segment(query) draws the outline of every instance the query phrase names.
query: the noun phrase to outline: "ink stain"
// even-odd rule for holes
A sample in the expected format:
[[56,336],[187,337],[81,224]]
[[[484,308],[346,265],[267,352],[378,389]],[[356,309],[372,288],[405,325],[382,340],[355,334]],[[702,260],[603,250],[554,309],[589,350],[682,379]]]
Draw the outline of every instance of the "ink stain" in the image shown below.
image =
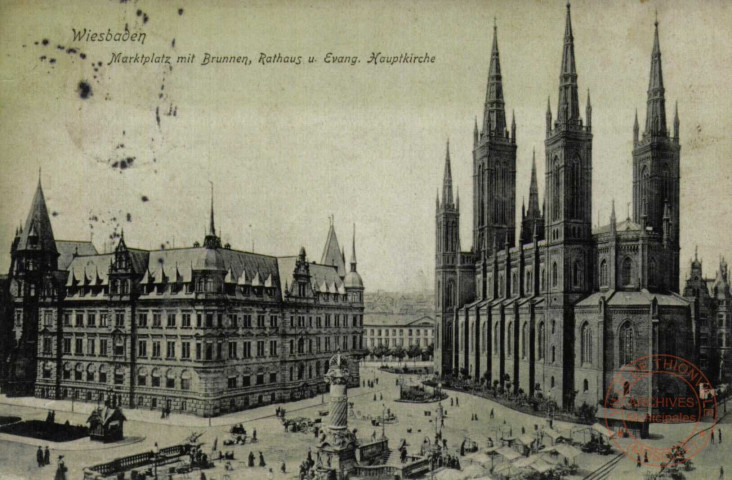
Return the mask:
[[81,81],[78,85],[78,90],[80,98],[85,99],[89,98],[92,94],[92,90],[90,85],[86,82],[85,81]]

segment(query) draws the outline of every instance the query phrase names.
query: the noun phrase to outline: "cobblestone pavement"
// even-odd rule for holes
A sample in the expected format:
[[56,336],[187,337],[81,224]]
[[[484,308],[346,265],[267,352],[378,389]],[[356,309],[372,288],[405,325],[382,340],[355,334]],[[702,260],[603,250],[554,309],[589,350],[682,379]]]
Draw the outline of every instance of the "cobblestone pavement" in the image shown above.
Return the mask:
[[[212,419],[210,428],[207,419],[173,414],[166,420],[160,419],[158,411],[126,410],[125,436],[144,437],[140,442],[119,446],[97,445],[87,442],[88,449],[61,450],[62,446],[52,446],[52,465],[38,469],[35,463],[35,446],[11,440],[6,436],[0,439],[0,478],[9,480],[32,479],[53,479],[58,455],[63,454],[69,470],[69,480],[81,480],[83,467],[115,458],[151,450],[156,441],[161,447],[180,443],[193,432],[205,432],[200,440],[205,442],[204,451],[209,450],[216,438],[220,449],[235,451],[234,472],[225,472],[221,463],[206,473],[208,479],[222,480],[224,473],[228,473],[231,479],[296,479],[298,464],[307,456],[308,447],[315,451],[315,442],[312,434],[286,433],[274,415],[276,404]],[[379,383],[374,389],[360,388],[349,390],[349,397],[359,418],[349,417],[349,428],[358,428],[358,437],[363,438],[381,434],[381,427],[372,427],[366,417],[380,415],[387,407],[398,416],[398,423],[384,426],[392,448],[403,438],[408,442],[410,453],[417,452],[425,437],[434,438],[434,412],[436,404],[419,405],[393,402],[398,397],[397,376],[368,368],[362,368],[362,379],[379,378]],[[488,400],[462,393],[449,392],[451,397],[459,399],[460,406],[450,407],[450,401],[443,402],[447,411],[443,433],[451,449],[458,450],[461,442],[468,436],[483,448],[488,437],[496,438],[498,428],[512,428],[515,435],[523,428],[528,432],[533,431],[535,425],[544,425],[545,419],[513,411]],[[93,405],[75,402],[73,414],[70,402],[55,402],[49,405],[46,400],[24,399],[29,406],[20,406],[18,400],[1,397],[0,402],[0,415],[16,415],[26,419],[45,419],[48,407],[54,408],[59,422],[84,423]],[[695,470],[685,473],[688,479],[718,479],[720,466],[732,474],[732,459],[728,443],[707,446],[694,460]],[[681,440],[688,429],[681,425],[652,425],[650,445],[669,445]],[[228,437],[229,425],[242,422],[248,431],[257,428],[259,442],[254,445],[223,447],[223,440]],[[282,405],[288,410],[288,417],[301,416],[316,418],[323,408],[321,396]],[[650,467],[636,468],[635,461],[624,457],[606,478],[627,480],[642,479],[644,470]],[[612,458],[582,453],[578,460],[581,469],[576,479],[582,478]],[[267,468],[249,468],[239,464],[251,452],[263,452]],[[732,442],[732,428],[728,428],[729,418],[721,421],[725,442]],[[570,430],[574,425],[555,422],[558,428]],[[280,473],[283,460],[287,468],[287,474]],[[478,421],[470,421],[473,412],[478,415]],[[496,418],[488,419],[492,408]],[[432,411],[432,416],[426,416],[425,411]]]

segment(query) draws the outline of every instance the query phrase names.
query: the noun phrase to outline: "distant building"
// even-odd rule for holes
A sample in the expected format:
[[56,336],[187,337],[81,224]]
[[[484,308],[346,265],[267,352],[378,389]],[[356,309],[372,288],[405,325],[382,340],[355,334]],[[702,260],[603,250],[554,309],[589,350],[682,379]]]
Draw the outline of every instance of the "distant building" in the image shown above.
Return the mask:
[[434,343],[434,317],[430,315],[402,315],[396,314],[388,315],[367,313],[364,317],[364,329],[365,347],[370,350],[380,346],[390,347],[400,346],[407,350],[412,345],[420,346],[423,350]]
[[[40,180],[25,225],[18,230],[12,245],[8,297],[1,306],[11,311],[3,331],[11,332],[4,362],[3,390],[9,394],[33,394],[42,398],[71,398],[92,402],[111,400],[113,405],[170,410],[211,416],[255,406],[311,396],[326,391],[323,375],[334,351],[359,357],[363,352],[363,282],[357,270],[354,238],[349,270],[331,222],[321,263],[310,261],[303,247],[296,256],[276,257],[235,250],[222,243],[215,230],[212,194],[209,230],[201,246],[151,251],[127,247],[123,232],[113,253],[99,254],[90,242],[55,241]],[[358,369],[351,371],[353,385],[359,385]]]

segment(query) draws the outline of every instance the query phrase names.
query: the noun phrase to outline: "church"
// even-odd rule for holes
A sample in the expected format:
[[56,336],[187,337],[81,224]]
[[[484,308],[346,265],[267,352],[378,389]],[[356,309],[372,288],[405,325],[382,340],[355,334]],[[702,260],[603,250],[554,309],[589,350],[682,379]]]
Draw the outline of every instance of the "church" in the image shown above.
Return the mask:
[[[461,252],[460,227],[460,199],[454,197],[449,143],[446,152],[442,193],[436,204],[436,250],[435,287],[436,329],[435,370],[444,378],[459,377],[488,385],[499,385],[515,394],[542,395],[567,410],[602,402],[616,372],[636,358],[658,353],[674,354],[696,362],[699,356],[700,337],[694,301],[679,294],[680,145],[678,108],[668,126],[658,24],[654,28],[645,123],[639,126],[637,114],[632,130],[632,210],[626,219],[617,217],[614,203],[608,224],[594,228],[591,222],[592,202],[593,139],[592,108],[588,89],[582,116],[570,8],[567,4],[557,106],[553,113],[550,101],[546,110],[544,199],[540,199],[535,156],[532,168],[528,205],[521,208],[521,224],[516,226],[516,123],[507,124],[497,33],[495,25],[482,124],[476,123],[473,135],[473,249]],[[672,393],[680,386],[654,379],[652,385],[638,386],[649,393]]]
[[[26,220],[18,230],[12,244],[10,274],[0,282],[2,293],[0,308],[1,350],[0,388],[9,395],[34,395],[41,398],[65,399],[194,414],[208,417],[272,403],[310,397],[326,392],[325,375],[329,358],[336,352],[359,358],[363,353],[364,283],[356,268],[355,227],[349,269],[346,265],[345,249],[340,248],[332,219],[320,263],[314,262],[302,247],[297,255],[279,257],[238,250],[222,243],[215,228],[213,191],[208,231],[201,243],[197,241],[191,247],[148,250],[129,247],[123,231],[112,252],[99,253],[91,242],[57,240],[54,235],[40,178]],[[358,368],[352,370],[351,384],[360,384]]]

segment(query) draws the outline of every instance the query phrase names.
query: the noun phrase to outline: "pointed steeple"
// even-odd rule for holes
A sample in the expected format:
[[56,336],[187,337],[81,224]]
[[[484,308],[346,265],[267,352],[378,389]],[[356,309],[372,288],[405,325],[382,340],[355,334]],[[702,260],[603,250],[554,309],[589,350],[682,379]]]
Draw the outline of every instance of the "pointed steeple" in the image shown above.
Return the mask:
[[478,144],[479,140],[479,131],[477,121],[477,116],[475,117],[474,134],[474,146]]
[[588,88],[587,93],[586,114],[586,124],[588,129],[591,129],[591,123],[592,109],[590,95],[590,91]]
[[654,42],[651,60],[651,66],[648,92],[646,124],[644,135],[659,135],[663,136],[667,135],[667,129],[665,105],[665,92],[663,81],[661,55],[659,42],[658,23],[657,18],[655,22]]
[[356,256],[355,239],[356,233],[355,222],[353,225],[352,250],[350,266],[350,271],[352,272],[356,272],[357,270],[357,261]]
[[452,178],[451,173],[451,163],[450,159],[449,138],[446,145],[446,151],[444,172],[443,183],[443,208],[451,208],[453,205]]
[[214,187],[213,182],[209,181],[211,188],[210,218],[209,225],[209,230],[204,239],[204,247],[210,249],[222,248],[221,240],[216,234],[214,218]]
[[567,7],[563,54],[560,74],[559,97],[557,116],[557,120],[560,125],[578,125],[580,120],[576,66],[571,19],[571,7],[568,2]]
[[21,228],[19,242],[18,240],[17,250],[35,250],[52,252],[57,253],[57,249],[43,190],[39,171],[39,176],[37,186],[25,224],[25,228]]
[[512,110],[512,115],[511,134],[511,139],[512,143],[516,143],[516,128],[515,115],[515,111]]
[[678,113],[678,102],[675,102],[674,126],[674,138],[678,143],[679,137],[679,127],[680,125]]
[[611,232],[615,232],[617,227],[617,222],[615,208],[615,202],[613,198],[612,203],[610,220],[610,224]]
[[497,27],[494,18],[493,41],[489,71],[484,113],[483,134],[488,135],[504,136],[507,127],[505,113],[501,71],[499,54],[497,36]]
[[339,276],[343,277],[346,273],[345,263],[343,259],[343,255],[335,233],[333,217],[330,217],[330,225],[326,242],[321,260],[321,265],[328,265],[336,267]]
[[639,130],[638,115],[637,108],[635,112],[635,117],[633,131],[633,136],[634,144],[638,144],[639,134]]
[[541,213],[539,209],[538,182],[537,178],[536,165],[535,150],[533,151],[532,160],[531,177],[530,186],[528,208],[527,216],[530,218],[536,218],[541,216]]

